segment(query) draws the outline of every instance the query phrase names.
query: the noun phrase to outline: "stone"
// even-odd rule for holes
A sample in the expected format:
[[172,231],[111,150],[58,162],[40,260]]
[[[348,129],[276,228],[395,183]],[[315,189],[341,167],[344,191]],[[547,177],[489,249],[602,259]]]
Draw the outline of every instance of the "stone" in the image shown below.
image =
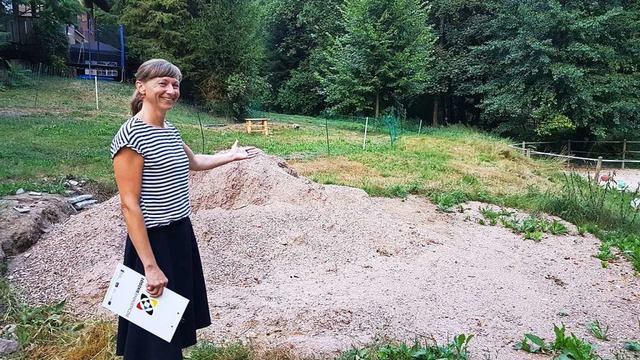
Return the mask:
[[20,206],[22,205],[18,205],[13,207],[13,209],[19,213],[26,213],[30,212],[30,209],[28,207]]
[[29,192],[29,195],[32,196],[42,196],[42,193],[40,192],[34,192],[33,191]]
[[74,204],[82,202],[88,200],[92,199],[94,197],[90,194],[84,194],[86,195],[82,195],[71,198],[67,200],[70,204]]
[[15,324],[7,324],[3,329],[3,333],[8,334],[10,335],[15,333],[17,328],[17,325]]
[[26,191],[22,188],[20,188],[16,191],[16,195],[20,195],[24,193]]
[[91,199],[93,200],[87,200],[83,201],[73,204],[74,208],[77,210],[81,210],[86,209],[97,203],[97,200]]
[[68,180],[67,183],[72,186],[76,186],[80,183],[78,181],[72,180]]
[[17,341],[13,340],[9,340],[0,338],[0,357],[17,352],[19,349],[19,344]]

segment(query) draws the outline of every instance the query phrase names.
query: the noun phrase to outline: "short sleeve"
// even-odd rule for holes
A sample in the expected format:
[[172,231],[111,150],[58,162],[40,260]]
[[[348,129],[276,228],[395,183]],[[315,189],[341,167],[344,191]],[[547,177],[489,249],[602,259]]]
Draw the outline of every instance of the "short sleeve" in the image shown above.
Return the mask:
[[144,154],[137,141],[135,141],[132,131],[129,128],[129,121],[128,123],[123,124],[119,131],[117,132],[112,141],[110,147],[110,151],[111,159],[113,159],[118,152],[124,147],[127,147],[132,149],[144,157]]

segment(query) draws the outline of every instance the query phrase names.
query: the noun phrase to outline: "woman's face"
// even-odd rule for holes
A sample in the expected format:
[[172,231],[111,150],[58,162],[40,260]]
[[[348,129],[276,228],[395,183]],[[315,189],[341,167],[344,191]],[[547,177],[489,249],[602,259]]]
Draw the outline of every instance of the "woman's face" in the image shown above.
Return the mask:
[[154,78],[144,82],[137,82],[139,92],[144,95],[144,103],[160,110],[168,111],[170,109],[175,105],[180,95],[180,85],[177,79],[170,77],[160,77],[158,78]]

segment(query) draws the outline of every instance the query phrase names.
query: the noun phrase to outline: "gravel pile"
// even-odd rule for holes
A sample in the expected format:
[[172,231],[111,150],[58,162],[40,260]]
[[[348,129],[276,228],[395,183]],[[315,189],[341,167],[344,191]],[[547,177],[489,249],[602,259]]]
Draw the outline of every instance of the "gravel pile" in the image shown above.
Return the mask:
[[[282,159],[262,155],[249,161],[229,164],[209,172],[191,175],[192,220],[200,246],[208,288],[213,324],[199,335],[216,340],[248,339],[269,347],[291,347],[301,354],[328,355],[369,342],[380,335],[411,341],[417,337],[449,342],[458,333],[475,334],[470,347],[474,359],[526,359],[534,357],[510,348],[528,332],[553,340],[553,324],[566,324],[568,331],[599,345],[603,356],[620,347],[621,340],[639,339],[640,287],[630,264],[624,260],[603,268],[595,257],[600,243],[594,237],[577,235],[547,236],[538,243],[523,238],[502,227],[477,224],[479,203],[464,204],[463,212],[443,213],[425,199],[411,196],[406,199],[372,198],[359,189],[319,185],[297,175]],[[125,231],[117,196],[75,216],[48,232],[30,252],[30,256],[13,257],[8,275],[21,294],[32,303],[44,303],[67,298],[69,310],[85,318],[113,317],[99,306],[114,268],[121,259]],[[586,324],[596,320],[611,326],[609,343],[590,337]]]

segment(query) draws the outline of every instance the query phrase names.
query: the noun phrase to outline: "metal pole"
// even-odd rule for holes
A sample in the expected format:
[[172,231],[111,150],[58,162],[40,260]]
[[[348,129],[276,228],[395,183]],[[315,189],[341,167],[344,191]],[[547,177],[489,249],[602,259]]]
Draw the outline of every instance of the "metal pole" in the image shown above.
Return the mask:
[[367,149],[366,148],[366,141],[368,125],[368,117],[366,117],[365,128],[364,133],[363,146],[363,150]]
[[205,152],[205,145],[204,136],[203,127],[199,113],[199,111],[197,107],[196,108],[196,112],[200,127],[202,140],[202,154],[206,153]]
[[42,70],[42,63],[39,63],[38,68],[37,84],[35,94],[35,100],[34,107],[37,108],[38,98],[38,90],[40,87],[40,81]]
[[327,151],[329,157],[330,155],[329,139],[328,130],[328,120],[329,119],[325,118],[326,135],[327,147]]
[[[92,68],[92,54],[91,43],[91,39],[93,35],[92,24],[92,19],[88,19],[88,23],[87,21],[88,27],[88,40],[89,46],[88,44],[89,54],[89,67],[90,71]],[[89,75],[91,75],[91,71],[90,72],[89,70]],[[97,76],[97,71],[96,74]]]
[[121,72],[122,70],[121,78],[121,82],[124,82],[125,78],[125,56],[124,35],[123,26],[121,23],[119,26],[120,43],[121,59]]
[[627,139],[624,139],[623,143],[622,160],[622,169],[625,169],[625,164],[627,144]]
[[94,78],[95,80],[95,92],[96,106],[96,110],[99,110],[98,93],[98,89],[97,72]]

